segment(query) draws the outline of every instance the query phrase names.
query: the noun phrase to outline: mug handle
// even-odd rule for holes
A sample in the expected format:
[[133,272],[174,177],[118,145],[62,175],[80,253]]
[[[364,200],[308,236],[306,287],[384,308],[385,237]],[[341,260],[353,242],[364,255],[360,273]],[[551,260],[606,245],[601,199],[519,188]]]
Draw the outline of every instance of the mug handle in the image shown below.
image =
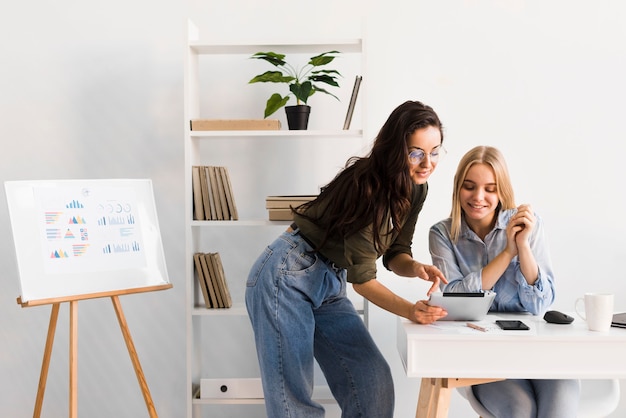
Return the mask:
[[579,310],[579,302],[582,302],[584,306],[584,298],[577,298],[575,302],[575,310],[578,315],[584,320],[586,321],[586,318],[584,314],[584,308],[582,314]]

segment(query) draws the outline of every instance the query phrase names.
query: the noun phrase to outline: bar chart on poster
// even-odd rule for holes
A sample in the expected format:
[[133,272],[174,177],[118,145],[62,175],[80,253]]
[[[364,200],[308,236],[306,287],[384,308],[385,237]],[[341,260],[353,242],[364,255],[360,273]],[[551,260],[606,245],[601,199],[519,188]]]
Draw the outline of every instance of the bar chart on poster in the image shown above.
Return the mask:
[[146,179],[116,179],[112,180],[64,180],[6,181],[5,185],[20,278],[21,303],[48,303],[52,301],[155,290],[171,286],[168,279],[151,181]]

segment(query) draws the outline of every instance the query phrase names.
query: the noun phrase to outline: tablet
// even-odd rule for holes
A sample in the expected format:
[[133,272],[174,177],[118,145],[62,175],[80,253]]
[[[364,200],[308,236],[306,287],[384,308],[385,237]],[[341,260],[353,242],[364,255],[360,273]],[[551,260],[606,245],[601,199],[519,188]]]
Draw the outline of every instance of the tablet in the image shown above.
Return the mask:
[[435,306],[439,306],[445,309],[449,315],[438,320],[442,321],[452,321],[456,320],[463,321],[475,321],[482,320],[486,315],[495,297],[496,293],[492,291],[470,293],[440,292],[431,294],[429,304]]

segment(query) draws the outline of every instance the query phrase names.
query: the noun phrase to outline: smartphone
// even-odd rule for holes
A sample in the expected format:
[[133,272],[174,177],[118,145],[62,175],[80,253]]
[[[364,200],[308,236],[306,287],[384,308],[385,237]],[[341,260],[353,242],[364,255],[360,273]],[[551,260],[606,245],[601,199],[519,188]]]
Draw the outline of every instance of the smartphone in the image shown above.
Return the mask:
[[501,329],[506,330],[528,330],[530,329],[526,324],[521,321],[517,320],[495,320],[496,323]]

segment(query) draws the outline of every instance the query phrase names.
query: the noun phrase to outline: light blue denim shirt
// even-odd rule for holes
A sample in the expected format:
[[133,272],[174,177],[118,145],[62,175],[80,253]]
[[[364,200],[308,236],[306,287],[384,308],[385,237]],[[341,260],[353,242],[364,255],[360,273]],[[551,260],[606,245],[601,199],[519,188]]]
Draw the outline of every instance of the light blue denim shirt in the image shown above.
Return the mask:
[[[517,209],[511,209],[500,212],[495,226],[485,238],[484,242],[469,228],[463,218],[458,243],[453,243],[450,236],[451,217],[439,222],[431,227],[429,235],[429,247],[433,263],[442,271],[448,281],[447,285],[441,284],[442,291],[453,292],[475,292],[482,291],[482,269],[506,247],[506,227],[512,215],[516,213]],[[536,215],[536,223],[530,238],[530,245],[538,266],[538,278],[534,285],[529,285],[521,272],[518,257],[514,257],[510,264],[491,290],[496,291],[496,297],[490,309],[493,312],[528,312],[535,315],[543,313],[553,302],[555,297],[553,272],[542,220]]]

